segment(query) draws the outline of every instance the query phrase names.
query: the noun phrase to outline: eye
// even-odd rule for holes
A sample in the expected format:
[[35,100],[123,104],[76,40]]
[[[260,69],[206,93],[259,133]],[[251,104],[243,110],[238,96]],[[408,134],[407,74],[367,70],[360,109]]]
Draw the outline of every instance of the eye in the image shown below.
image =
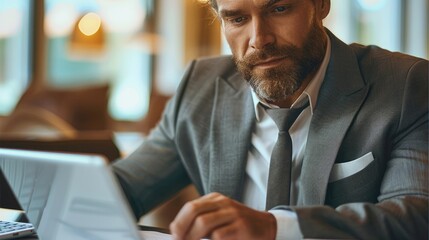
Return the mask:
[[274,12],[282,12],[286,11],[286,7],[282,6],[278,7],[276,7],[274,8]]
[[234,24],[238,24],[242,23],[245,19],[244,17],[238,17],[230,19],[230,23],[231,22]]
[[277,13],[281,13],[286,11],[288,8],[289,7],[283,6],[278,6],[274,8],[273,11],[273,12]]

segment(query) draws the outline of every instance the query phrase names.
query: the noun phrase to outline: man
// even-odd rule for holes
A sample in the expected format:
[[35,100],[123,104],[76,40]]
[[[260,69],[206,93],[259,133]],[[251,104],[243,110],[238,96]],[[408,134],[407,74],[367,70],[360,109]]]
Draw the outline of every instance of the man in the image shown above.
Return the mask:
[[[141,147],[127,159],[115,163],[114,169],[136,215],[140,216],[192,182],[203,196],[185,205],[176,217],[170,228],[176,239],[199,239],[207,236],[213,239],[297,239],[301,238],[360,239],[428,239],[428,61],[374,47],[367,47],[355,44],[348,46],[323,27],[322,20],[329,14],[330,0],[212,0],[211,4],[220,19],[224,33],[234,56],[199,60],[191,63],[176,94],[167,107],[161,121]],[[283,164],[275,161],[278,149],[276,145],[278,130],[275,120],[270,113],[277,109],[303,109],[287,132],[292,150],[282,154],[293,162],[289,167],[270,168],[270,163]],[[270,182],[270,177],[286,175],[285,181]],[[281,199],[270,206],[272,197]]]

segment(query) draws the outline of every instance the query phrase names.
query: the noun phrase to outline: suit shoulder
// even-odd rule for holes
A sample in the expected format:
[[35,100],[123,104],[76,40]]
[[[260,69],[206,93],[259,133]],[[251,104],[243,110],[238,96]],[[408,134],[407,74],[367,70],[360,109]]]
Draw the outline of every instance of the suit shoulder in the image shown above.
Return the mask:
[[219,76],[225,78],[227,78],[232,75],[236,73],[236,66],[230,55],[224,55],[226,56],[208,57],[200,58],[195,60],[194,70],[197,74],[195,75],[202,76]]
[[397,70],[400,69],[408,69],[412,66],[418,62],[424,62],[429,63],[426,59],[421,58],[399,52],[393,52],[379,47],[374,45],[370,45],[366,46],[360,44],[354,43],[350,45],[350,46],[355,53],[360,63],[370,63],[373,65],[378,66],[387,64],[387,63]]
[[196,62],[198,62],[202,64],[218,63],[225,64],[234,64],[231,55],[222,55],[220,56],[213,56],[203,57],[196,59]]
[[414,76],[412,81],[427,81],[428,60],[398,52],[393,52],[373,45],[365,46],[358,44],[351,44],[350,46],[355,53],[363,79],[368,83],[378,83],[384,85],[401,85],[403,88],[406,80],[411,78],[409,76]]
[[191,99],[188,101],[196,103],[193,99],[206,98],[213,95],[219,78],[226,79],[230,79],[233,75],[237,74],[236,68],[231,56],[221,56],[219,57],[211,57],[199,58],[192,61],[189,66],[182,80],[179,88],[179,92],[183,94],[184,99]]

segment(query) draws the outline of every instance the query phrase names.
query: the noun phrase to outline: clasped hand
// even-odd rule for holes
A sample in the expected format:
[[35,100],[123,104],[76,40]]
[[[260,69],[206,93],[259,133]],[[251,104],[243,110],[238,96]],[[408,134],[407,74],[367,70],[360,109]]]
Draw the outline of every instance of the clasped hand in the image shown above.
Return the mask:
[[187,203],[179,212],[174,220],[170,225],[170,230],[175,240],[195,240],[207,237],[215,240],[220,239],[244,239],[248,240],[253,239],[262,239],[266,240],[275,239],[277,229],[275,217],[271,213],[265,212],[257,211],[218,193],[211,193],[198,199]]

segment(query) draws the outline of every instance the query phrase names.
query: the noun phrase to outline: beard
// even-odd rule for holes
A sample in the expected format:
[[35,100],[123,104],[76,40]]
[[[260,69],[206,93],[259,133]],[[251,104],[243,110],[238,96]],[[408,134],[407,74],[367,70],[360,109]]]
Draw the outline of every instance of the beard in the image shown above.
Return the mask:
[[[237,66],[238,70],[248,82],[258,96],[260,98],[270,102],[276,102],[284,100],[289,96],[299,89],[306,77],[317,70],[323,60],[325,54],[325,50],[324,31],[323,27],[314,23],[305,41],[302,48],[290,44],[281,46],[269,45],[260,50],[257,50],[239,59],[235,55],[233,58]],[[284,64],[279,66],[263,70],[256,71],[254,67],[257,62],[263,61],[270,58],[285,58],[290,60],[288,64]]]

